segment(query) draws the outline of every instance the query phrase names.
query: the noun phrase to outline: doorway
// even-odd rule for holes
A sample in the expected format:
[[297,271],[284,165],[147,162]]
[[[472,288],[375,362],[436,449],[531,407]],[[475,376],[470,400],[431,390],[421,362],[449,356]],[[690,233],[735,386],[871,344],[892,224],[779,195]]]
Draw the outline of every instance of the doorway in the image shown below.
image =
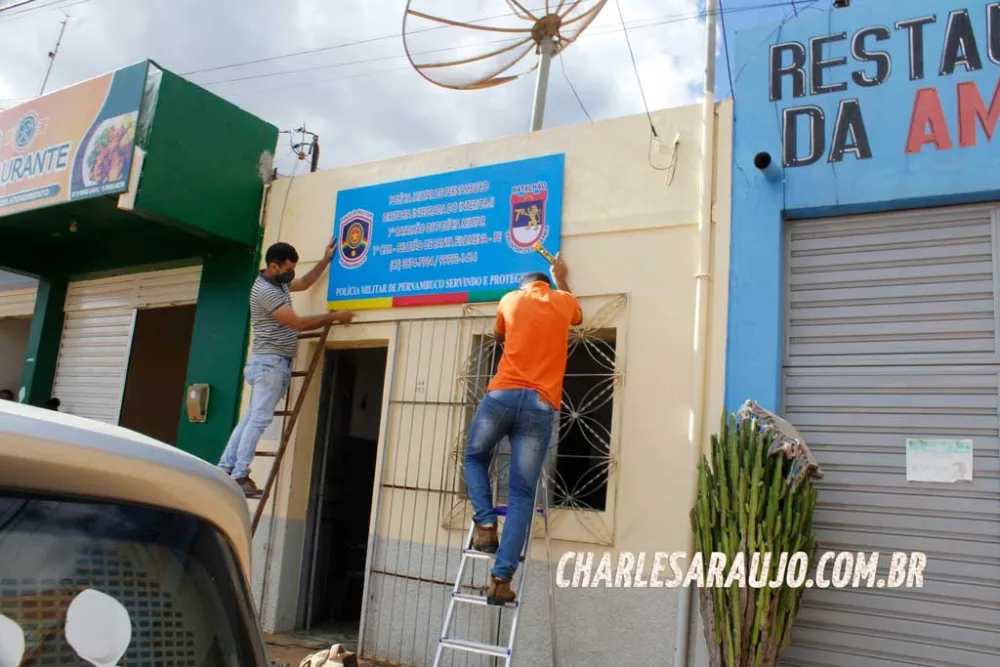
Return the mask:
[[196,309],[193,305],[137,310],[127,369],[119,425],[175,446],[185,391],[185,384]]
[[349,646],[355,642],[360,624],[371,510],[373,498],[388,347],[330,350],[326,355],[307,524],[307,535],[300,607],[300,627],[311,632],[321,632]]
[[16,401],[21,383],[21,376],[32,323],[32,317],[5,317],[0,319],[0,391],[9,391]]

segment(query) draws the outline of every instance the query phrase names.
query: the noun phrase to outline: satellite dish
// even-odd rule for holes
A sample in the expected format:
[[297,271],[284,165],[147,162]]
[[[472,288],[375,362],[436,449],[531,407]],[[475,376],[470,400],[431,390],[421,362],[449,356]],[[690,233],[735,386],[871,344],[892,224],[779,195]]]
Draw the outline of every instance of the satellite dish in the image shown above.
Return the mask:
[[[454,90],[479,90],[508,83],[538,69],[531,125],[532,132],[541,129],[551,59],[575,41],[599,14],[608,0],[465,0],[457,3],[452,0],[408,0],[403,19],[403,42],[409,62],[420,75],[435,85]],[[538,57],[526,59],[533,51]]]

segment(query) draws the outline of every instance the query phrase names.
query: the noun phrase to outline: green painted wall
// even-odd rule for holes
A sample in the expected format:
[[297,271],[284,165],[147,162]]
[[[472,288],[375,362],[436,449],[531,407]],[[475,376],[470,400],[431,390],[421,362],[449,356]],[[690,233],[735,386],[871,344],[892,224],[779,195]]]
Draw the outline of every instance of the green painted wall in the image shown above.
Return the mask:
[[98,198],[40,209],[5,218],[0,251],[0,266],[30,273],[41,279],[22,380],[28,402],[40,406],[51,394],[63,323],[63,308],[68,280],[162,269],[202,262],[203,270],[187,372],[187,384],[206,383],[210,385],[209,419],[204,423],[190,423],[184,410],[179,416],[178,447],[215,464],[238,417],[243,382],[242,371],[249,334],[248,293],[259,263],[260,241],[259,212],[264,189],[257,166],[263,151],[274,152],[278,128],[165,70],[151,66],[138,143],[146,152],[133,211],[118,210],[116,197]]
[[21,380],[21,387],[25,389],[24,402],[32,405],[41,406],[50,398],[54,377],[64,317],[63,309],[68,281],[65,276],[50,276],[40,278]]
[[257,167],[262,151],[274,151],[278,135],[277,128],[242,110],[221,98],[167,71],[163,71],[149,130],[142,140],[147,152],[136,198],[136,210],[151,219],[180,221],[186,226],[251,247],[255,246],[258,229],[259,207],[264,187]]
[[257,267],[256,249],[234,248],[211,253],[204,261],[188,368],[186,386],[197,383],[207,383],[210,388],[207,422],[193,423],[187,419],[186,408],[182,407],[177,440],[177,447],[215,464],[221,455],[238,418],[243,381],[242,370],[249,328],[249,292]]

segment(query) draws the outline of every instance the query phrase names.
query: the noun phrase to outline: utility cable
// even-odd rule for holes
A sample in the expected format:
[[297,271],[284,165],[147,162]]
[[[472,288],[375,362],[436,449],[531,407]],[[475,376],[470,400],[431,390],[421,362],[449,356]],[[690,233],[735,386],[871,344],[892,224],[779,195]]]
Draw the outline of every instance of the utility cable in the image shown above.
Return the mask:
[[[735,93],[728,40],[725,19],[725,13],[723,4],[723,0],[718,0],[720,10],[719,14],[723,36],[726,65],[730,90],[730,94],[735,102]],[[794,0],[792,0],[792,4],[794,8]]]
[[617,9],[621,24],[622,29],[625,35],[626,43],[633,67],[646,115],[654,138],[659,138],[655,129],[646,99],[634,54],[621,8],[619,0],[615,0],[615,4]]
[[[406,54],[383,56],[330,64],[304,67],[266,73],[252,74],[226,79],[222,79],[197,83],[201,86],[206,86],[245,81],[263,78],[330,69],[334,69],[373,62],[381,62],[393,60],[399,60],[407,58]],[[418,52],[412,52],[410,56],[450,52],[476,47],[476,48],[510,42],[509,38],[490,40],[471,45],[442,47]],[[621,30],[617,27],[605,26],[603,30],[594,30],[587,32],[582,36],[610,34]],[[636,26],[636,28],[643,28],[658,24],[653,24]],[[662,18],[673,19],[674,15]],[[683,20],[687,20],[690,18],[685,16]],[[409,69],[412,67],[408,66],[402,69]],[[647,21],[659,19],[647,19]]]
[[[400,60],[408,57],[404,54],[329,64],[288,69],[277,72],[269,72],[196,83],[200,86],[208,86],[239,82],[320,70],[333,69],[372,62]],[[633,31],[707,17],[707,12],[691,12],[684,14],[676,14],[633,21],[628,23]],[[621,27],[607,25],[595,26],[575,40],[621,32]],[[788,6],[786,1],[743,6],[727,10],[731,13]],[[413,54],[418,55],[455,51],[471,48],[467,46],[443,47]],[[310,85],[357,78],[356,74],[320,81],[310,81]],[[400,68],[391,68],[383,70],[376,70],[373,74],[412,70],[411,65]],[[483,42],[475,46],[482,46],[509,41],[501,39]],[[275,90],[275,86],[263,90]],[[819,0],[809,0],[814,3]],[[289,85],[301,85],[297,83]]]
[[[48,8],[52,8],[64,10],[74,6],[85,4],[93,0],[53,0],[40,5],[32,5],[18,11],[9,14],[0,6],[0,24],[7,22],[11,22],[20,17]],[[11,7],[8,9],[13,9],[16,7]]]
[[560,54],[559,57],[560,66],[565,79],[569,86],[581,109],[589,121],[593,123],[593,120],[586,108],[574,85],[568,75],[565,66],[565,60],[564,56]]
[[[308,55],[355,46],[359,46],[392,39],[398,39],[403,36],[397,32],[393,34],[342,43],[274,56],[267,57],[185,72],[180,73],[181,76],[186,76],[229,69],[242,66],[267,62],[304,55]],[[486,17],[466,22],[470,24],[511,17],[518,14],[507,12],[509,13]],[[415,34],[455,27],[450,25],[443,25],[411,31],[407,34]]]
[[[402,35],[397,33],[348,42],[344,42],[322,47],[232,63],[178,73],[182,76],[190,76],[263,63],[357,46],[362,46],[382,41],[402,39]],[[777,1],[770,1],[743,6],[727,10],[733,13],[781,7],[787,7],[787,0]],[[677,19],[681,21],[708,16],[706,11],[696,11],[683,14],[666,15],[658,18]],[[476,20],[480,22],[513,16],[514,14],[509,13]],[[443,29],[443,27],[419,29],[408,34],[413,34]],[[813,4],[819,0],[807,0],[808,4]],[[452,49],[469,48],[465,47],[448,47]],[[644,19],[648,21],[657,19]],[[407,56],[396,56],[402,58]]]

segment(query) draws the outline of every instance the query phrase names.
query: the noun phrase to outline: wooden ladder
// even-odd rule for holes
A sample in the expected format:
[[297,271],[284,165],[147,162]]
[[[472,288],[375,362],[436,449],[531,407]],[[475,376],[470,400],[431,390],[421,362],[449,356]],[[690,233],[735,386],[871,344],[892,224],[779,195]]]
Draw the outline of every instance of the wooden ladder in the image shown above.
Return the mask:
[[266,504],[272,492],[279,473],[281,464],[298,418],[311,382],[320,365],[320,361],[326,351],[326,344],[332,324],[326,324],[322,330],[299,334],[299,340],[319,340],[310,358],[307,369],[303,371],[292,371],[291,379],[304,378],[302,385],[298,390],[293,409],[289,410],[290,399],[292,392],[291,381],[285,395],[284,410],[275,411],[274,416],[285,420],[277,451],[257,451],[254,458],[275,458],[259,498],[249,498],[258,501],[252,520],[252,534],[255,535]]

